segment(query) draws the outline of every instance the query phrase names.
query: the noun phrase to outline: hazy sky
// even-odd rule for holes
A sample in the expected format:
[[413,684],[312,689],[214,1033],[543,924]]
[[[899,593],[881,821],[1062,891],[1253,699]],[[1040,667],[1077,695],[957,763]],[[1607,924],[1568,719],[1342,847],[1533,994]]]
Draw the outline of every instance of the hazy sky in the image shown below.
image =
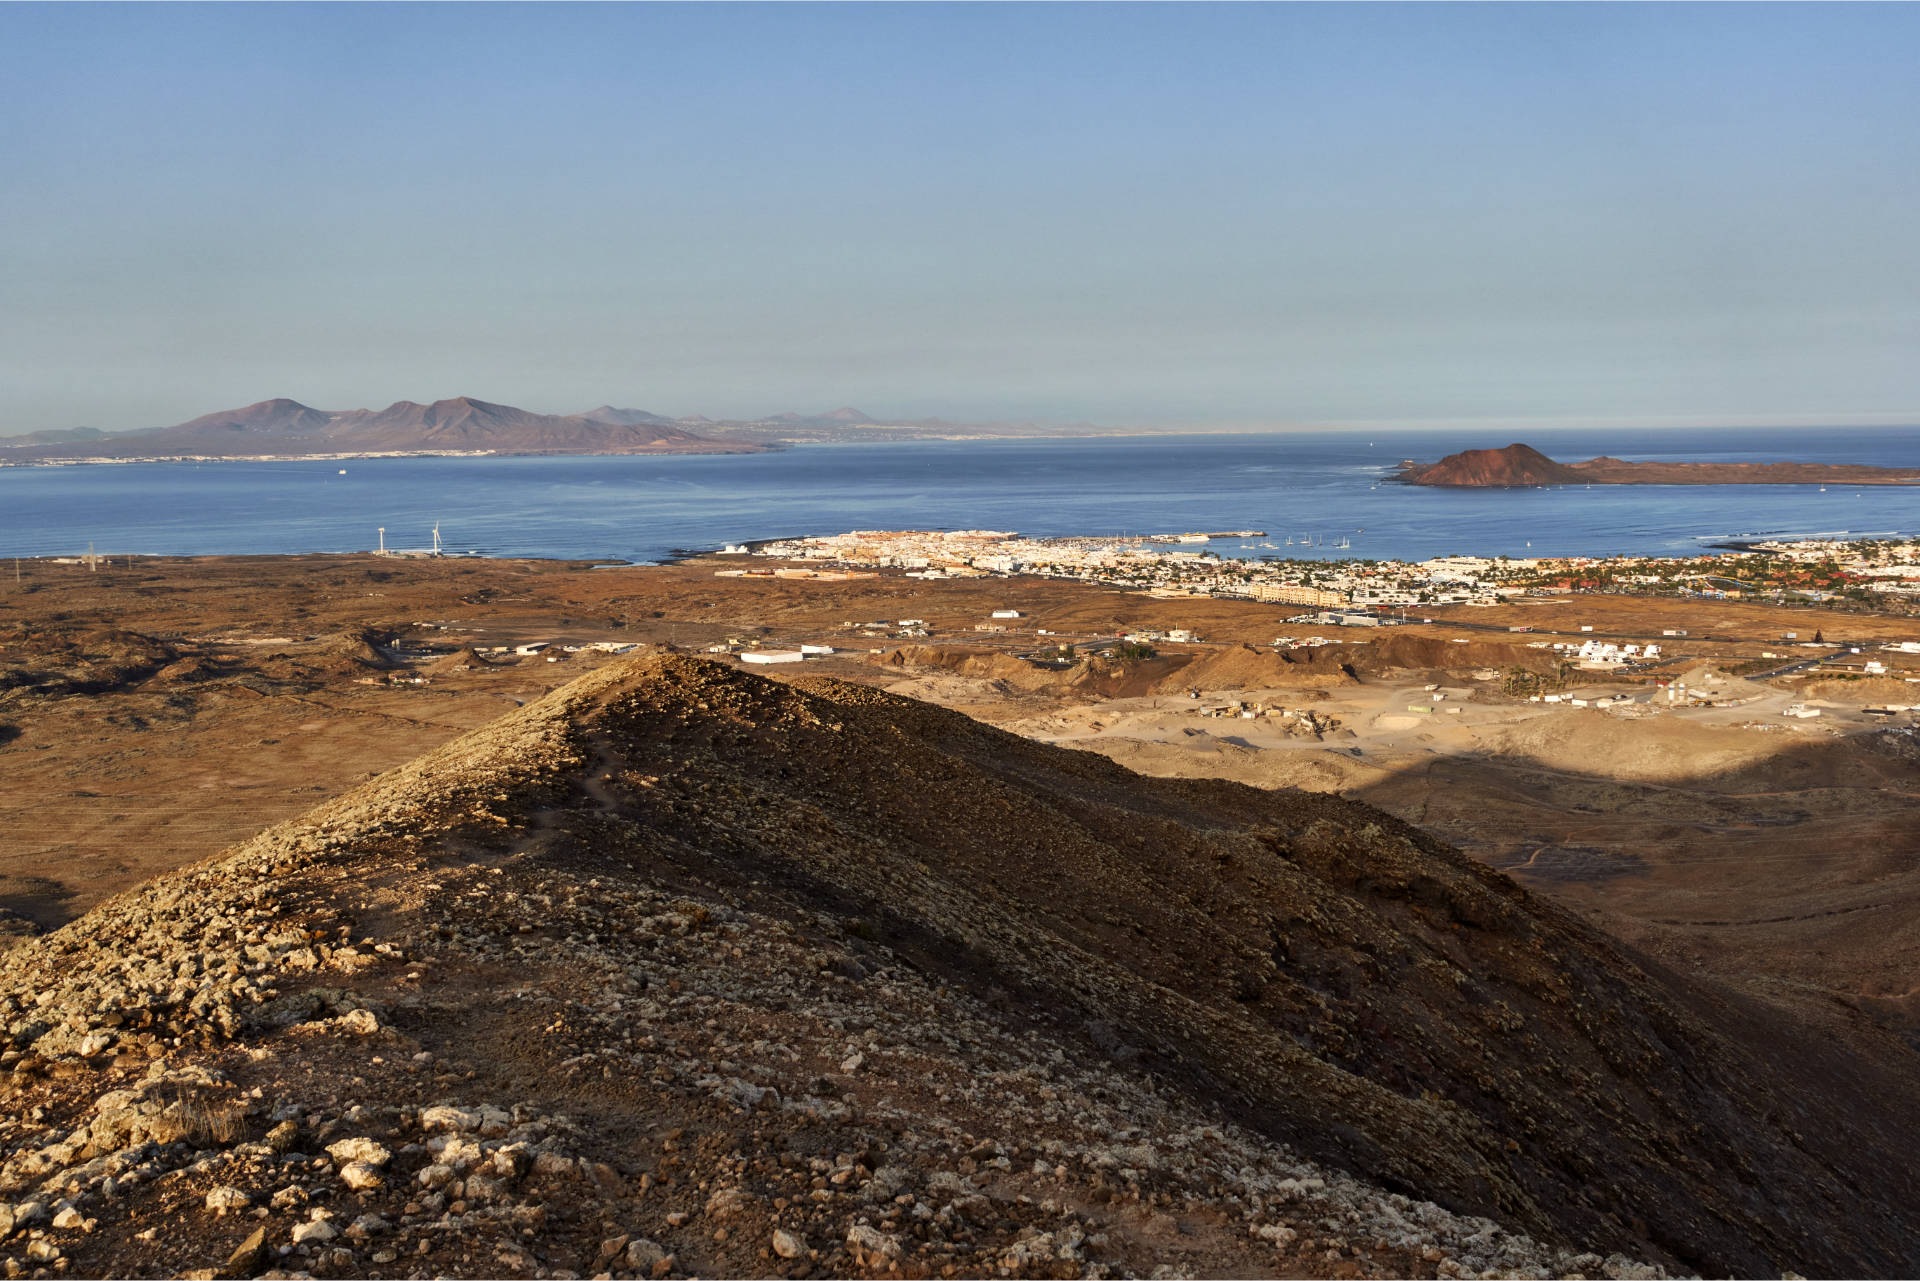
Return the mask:
[[0,431],[153,425],[280,394],[330,409],[466,394],[562,413],[602,403],[719,416],[856,405],[876,414],[1087,419],[1110,424],[1284,424],[1461,420],[1920,420],[1920,7],[1909,5],[1364,6],[0,6]]

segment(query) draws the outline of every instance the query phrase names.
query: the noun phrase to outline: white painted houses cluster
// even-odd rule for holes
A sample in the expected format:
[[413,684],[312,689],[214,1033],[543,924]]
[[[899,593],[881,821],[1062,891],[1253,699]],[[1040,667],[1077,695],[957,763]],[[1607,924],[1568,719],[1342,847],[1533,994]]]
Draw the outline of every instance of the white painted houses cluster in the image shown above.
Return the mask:
[[1577,645],[1571,642],[1552,642],[1551,648],[1564,654],[1572,661],[1582,666],[1602,668],[1613,667],[1656,659],[1662,653],[1659,644],[1623,644],[1588,637]]
[[[1446,555],[1419,562],[1241,558],[1176,548],[1177,540],[1136,537],[1027,538],[1005,531],[861,531],[760,544],[753,552],[776,558],[830,561],[849,566],[903,569],[911,576],[929,579],[1024,574],[1162,591],[1169,594],[1235,597],[1329,608],[1391,609],[1424,604],[1489,606],[1532,593],[1555,594],[1575,590],[1569,583],[1540,580],[1604,569],[1616,583],[1657,590],[1662,584],[1705,596],[1735,594],[1724,579],[1714,587],[1699,568],[1746,558],[1745,551],[1686,558],[1611,557],[1521,558]],[[1827,541],[1759,545],[1764,554],[1813,561],[1833,559],[1876,591],[1920,594],[1920,542],[1847,544]]]

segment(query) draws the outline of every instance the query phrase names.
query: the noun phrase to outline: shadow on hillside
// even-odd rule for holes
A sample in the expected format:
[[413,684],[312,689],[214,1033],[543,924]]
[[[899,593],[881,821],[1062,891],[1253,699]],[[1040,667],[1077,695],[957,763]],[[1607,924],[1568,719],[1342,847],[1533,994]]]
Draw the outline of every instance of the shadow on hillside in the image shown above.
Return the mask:
[[77,914],[69,907],[74,892],[59,883],[44,877],[0,875],[0,926],[11,924],[13,929],[0,928],[0,932],[24,934],[48,932],[64,924]]
[[1837,739],[1786,739],[1778,752],[1726,768],[1654,780],[1618,777],[1601,759],[1585,772],[1519,755],[1438,754],[1387,764],[1384,773],[1342,792],[1420,826],[1548,898],[1607,914],[1622,935],[1683,968],[1700,968],[1800,1007],[1837,1004],[1861,1013],[1920,1050],[1920,842],[1920,733],[1894,728]]

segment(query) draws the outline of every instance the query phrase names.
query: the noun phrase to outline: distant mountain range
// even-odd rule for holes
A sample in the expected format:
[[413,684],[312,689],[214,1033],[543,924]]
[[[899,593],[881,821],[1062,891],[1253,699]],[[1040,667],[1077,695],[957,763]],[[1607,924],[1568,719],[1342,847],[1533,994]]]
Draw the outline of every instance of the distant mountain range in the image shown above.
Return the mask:
[[1740,463],[1628,461],[1603,455],[1583,462],[1561,463],[1524,444],[1516,443],[1503,448],[1461,451],[1430,464],[1403,462],[1394,479],[1413,485],[1475,488],[1610,484],[1920,484],[1920,469],[1798,462]]
[[11,437],[0,437],[0,446],[16,446],[66,444],[104,439],[111,434],[94,428],[83,427],[71,429],[38,431]]
[[610,405],[603,405],[576,416],[601,422],[627,426],[653,425],[660,426],[677,426],[675,420],[642,410],[617,408]]
[[722,441],[699,435],[652,414],[606,407],[580,415],[548,415],[462,396],[429,404],[401,401],[381,410],[324,411],[282,398],[213,413],[173,426],[107,435],[97,433],[74,442],[18,437],[4,446],[7,459],[50,459],[80,455],[103,458],[300,456],[410,452],[479,452],[537,454],[750,453],[763,451],[768,446],[744,440]]
[[0,462],[53,461],[76,458],[242,457],[484,451],[506,454],[752,453],[787,444],[839,441],[1098,434],[1102,430],[1090,424],[958,423],[941,419],[879,420],[849,406],[814,415],[785,412],[755,419],[718,420],[696,415],[675,419],[639,409],[603,405],[580,413],[553,416],[463,396],[424,404],[403,400],[380,410],[326,411],[284,397],[213,413],[171,426],[110,433],[88,428],[0,437]]

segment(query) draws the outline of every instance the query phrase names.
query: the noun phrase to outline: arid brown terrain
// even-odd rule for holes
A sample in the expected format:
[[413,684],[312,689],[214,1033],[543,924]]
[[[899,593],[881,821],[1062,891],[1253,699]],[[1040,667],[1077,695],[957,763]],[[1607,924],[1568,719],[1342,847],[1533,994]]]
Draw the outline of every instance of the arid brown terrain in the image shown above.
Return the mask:
[[[12,914],[11,1188],[19,1265],[158,1275],[221,1264],[256,1226],[263,1239],[226,1269],[348,1275],[863,1271],[1351,1275],[1638,1269],[1902,1275],[1917,1266],[1904,1158],[1913,1140],[1917,762],[1912,729],[1864,716],[1865,683],[1815,675],[1745,679],[1784,629],[1860,643],[1912,638],[1910,621],[1719,603],[1557,597],[1276,653],[1284,609],[1027,580],[715,579],[713,562],[642,568],[366,556],[31,564],[0,590],[0,901]],[[1727,692],[1724,708],[1629,715],[1525,703],[1515,679],[1625,692],[1645,679],[1562,672],[1526,641],[1550,635],[1656,636],[1681,626],[1668,669]],[[491,653],[540,641],[705,647],[733,638],[768,648],[824,640],[842,653],[798,668],[799,691],[672,654]],[[1192,626],[1210,643],[1048,669],[1017,657],[1040,641]],[[1205,719],[1224,699],[1288,705],[1286,718]],[[1102,753],[1161,782],[981,727]],[[1793,698],[1828,710],[1790,728],[1769,710]],[[1027,633],[975,632],[991,610],[1010,606]],[[923,619],[933,636],[902,642],[879,623]],[[1430,686],[1458,713],[1409,716]],[[861,685],[961,708],[969,721]],[[162,1215],[188,1227],[143,1239]]]
[[1900,1273],[1912,1267],[1912,1079],[1656,969],[1447,846],[1362,804],[1216,783],[1150,781],[1093,756],[1030,743],[929,705],[834,681],[773,682],[711,661],[653,655],[624,659],[194,870],[167,876],[8,956],[10,1158],[0,1170],[28,1264],[64,1261],[78,1274],[700,1274],[1128,1274],[1169,1265],[1229,1274],[1460,1275],[1486,1270],[1653,1275],[1633,1260],[1712,1272]]

